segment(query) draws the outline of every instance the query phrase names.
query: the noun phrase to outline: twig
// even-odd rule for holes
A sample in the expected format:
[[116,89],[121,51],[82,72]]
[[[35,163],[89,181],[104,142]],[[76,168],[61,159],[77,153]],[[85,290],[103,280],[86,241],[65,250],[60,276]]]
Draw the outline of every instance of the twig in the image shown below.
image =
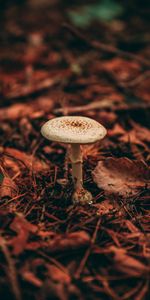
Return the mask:
[[91,252],[91,249],[95,241],[97,235],[98,229],[99,231],[99,227],[101,220],[101,218],[99,218],[97,223],[92,237],[90,246],[89,247],[85,253],[85,254],[79,266],[79,267],[76,272],[75,277],[76,278],[78,279],[83,270],[89,256]]
[[[101,99],[103,100],[99,101],[92,102],[83,106],[84,105],[80,106],[66,107],[67,111],[67,113],[74,113],[78,112],[91,110],[101,108],[105,108],[110,107],[111,103],[112,105],[114,100],[112,101],[113,100],[108,101],[108,99]],[[54,113],[59,113],[63,112],[64,109],[62,108],[58,108],[60,109],[56,109],[55,108]]]
[[12,258],[10,254],[7,246],[5,242],[4,238],[0,237],[0,246],[3,253],[5,257],[9,268],[9,273],[8,271],[7,275],[9,278],[9,279],[13,294],[14,294],[16,300],[21,300],[21,294],[18,282],[17,277],[15,266]]
[[137,223],[141,231],[144,235],[146,238],[147,236],[147,235],[142,225],[136,215],[134,211],[133,212],[133,208],[132,211],[129,211],[127,207],[123,201],[121,199],[121,203],[124,209],[130,217],[132,221],[134,218]]
[[137,61],[141,64],[146,65],[144,66],[150,68],[150,61],[139,56],[135,54],[133,54],[129,52],[124,51],[119,49],[114,46],[105,44],[101,42],[97,41],[91,41],[80,32],[69,24],[65,24],[67,23],[63,24],[63,27],[66,29],[73,35],[84,42],[85,43],[91,48],[93,48],[97,50],[101,50],[101,51],[113,54],[116,54],[122,57],[124,57],[128,59],[133,59]]
[[125,85],[124,83],[124,86],[131,87],[133,87],[139,84],[146,79],[150,77],[150,71],[148,70],[149,71],[145,71],[145,72],[141,74],[137,77],[131,81],[126,83]]
[[[106,98],[108,99],[102,99],[102,100],[89,103],[89,104],[78,106],[66,107],[67,112],[68,114],[73,113],[84,112],[92,110],[102,109],[111,108],[115,111],[125,110],[126,109],[130,110],[135,109],[146,109],[150,108],[150,104],[140,103],[137,104],[137,103],[130,104],[130,108],[128,105],[124,104],[117,103],[117,101],[110,99]],[[64,109],[62,108],[57,108],[59,109],[55,109],[54,112],[55,114],[62,113],[63,113]]]
[[19,97],[19,101],[21,97],[21,99],[25,99],[29,97],[38,95],[42,94],[44,91],[48,90],[54,86],[58,84],[62,81],[62,78],[58,77],[57,77],[53,79],[49,78],[47,78],[41,81],[42,82],[37,82],[33,84],[28,86],[24,86],[18,85],[17,89],[15,91],[11,91],[5,95],[4,93],[5,102],[9,104],[9,101],[12,100],[17,100]]

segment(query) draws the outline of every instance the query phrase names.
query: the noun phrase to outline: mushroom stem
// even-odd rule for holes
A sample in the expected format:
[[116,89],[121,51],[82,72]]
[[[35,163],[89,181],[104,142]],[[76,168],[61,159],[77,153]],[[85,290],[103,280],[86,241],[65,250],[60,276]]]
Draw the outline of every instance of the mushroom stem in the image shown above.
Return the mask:
[[83,188],[83,180],[82,161],[82,154],[80,144],[71,144],[71,150],[69,155],[71,163],[72,163],[72,175],[74,183],[74,187],[73,202],[76,203],[88,204],[92,204],[92,195],[90,192]]
[[75,190],[82,189],[83,187],[83,181],[82,164],[82,156],[81,149],[79,144],[71,144],[71,149],[70,158],[72,165],[72,173],[75,189]]

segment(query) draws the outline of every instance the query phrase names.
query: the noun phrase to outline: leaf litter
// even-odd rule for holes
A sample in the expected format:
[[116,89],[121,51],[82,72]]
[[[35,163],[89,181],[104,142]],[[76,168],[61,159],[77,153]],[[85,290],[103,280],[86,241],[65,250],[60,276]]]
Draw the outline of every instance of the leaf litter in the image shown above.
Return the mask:
[[[97,18],[91,21],[82,29],[75,28],[71,19],[69,24],[67,14],[75,8],[68,8],[65,1],[43,1],[42,6],[39,0],[36,10],[34,0],[25,5],[23,2],[12,7],[4,4],[4,12],[10,17],[2,18],[3,29],[0,35],[2,44],[0,58],[2,63],[0,68],[1,82],[0,120],[1,124],[0,147],[0,259],[1,266],[0,279],[0,291],[2,299],[33,300],[60,299],[98,300],[103,299],[126,299],[147,300],[149,291],[150,248],[149,197],[150,126],[149,121],[149,62],[147,36],[147,19],[136,4],[137,16],[132,14],[135,2],[131,4],[125,4],[119,19],[112,18],[110,23],[97,19],[98,14],[95,10],[96,3],[92,9]],[[73,206],[71,200],[73,186],[70,169],[66,163],[66,146],[44,140],[40,134],[40,128],[45,121],[54,117],[68,114],[81,114],[95,119],[103,124],[108,130],[108,135],[104,141],[91,146],[85,146],[83,150],[84,161],[85,186],[92,192],[95,203],[91,206]],[[118,1],[112,1],[113,5]]]
[[109,157],[111,158],[107,158],[104,160],[99,162],[97,166],[93,172],[94,181],[96,182],[99,188],[103,188],[105,192],[107,192],[111,194],[117,194],[122,196],[125,197],[135,196],[140,190],[141,189],[148,189],[150,184],[150,171],[147,165],[141,161],[132,161],[129,159],[124,157],[122,158],[113,158]]

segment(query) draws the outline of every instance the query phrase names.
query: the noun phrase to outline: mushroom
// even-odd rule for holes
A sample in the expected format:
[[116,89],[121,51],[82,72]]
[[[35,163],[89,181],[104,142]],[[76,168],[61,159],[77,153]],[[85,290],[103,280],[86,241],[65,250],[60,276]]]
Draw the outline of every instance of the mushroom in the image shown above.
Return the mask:
[[70,144],[70,149],[68,152],[69,156],[72,166],[72,174],[74,185],[73,202],[76,203],[81,202],[79,203],[87,204],[85,203],[92,204],[92,194],[88,191],[83,188],[83,183],[82,164],[83,160],[82,157],[81,144],[89,144],[94,143],[99,140],[103,139],[107,132],[105,128],[99,123],[93,119],[81,116],[66,116],[62,117],[58,117],[48,121],[42,126],[41,131],[42,135],[49,140],[63,143]]

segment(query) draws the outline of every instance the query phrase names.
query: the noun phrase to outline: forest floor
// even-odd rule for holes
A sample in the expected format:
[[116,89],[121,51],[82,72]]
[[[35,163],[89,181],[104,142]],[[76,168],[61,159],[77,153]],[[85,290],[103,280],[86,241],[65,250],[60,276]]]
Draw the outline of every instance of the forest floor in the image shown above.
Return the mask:
[[[65,300],[93,300],[108,299],[125,300],[129,299],[142,300],[148,299],[150,262],[149,190],[150,186],[150,171],[148,166],[150,161],[150,48],[148,44],[148,28],[146,10],[137,7],[136,14],[131,6],[129,15],[125,9],[121,19],[113,19],[110,23],[93,21],[85,28],[78,28],[70,21],[67,5],[55,1],[51,7],[34,7],[34,0],[31,5],[5,6],[1,19],[0,84],[0,185],[0,299]],[[93,145],[83,147],[84,165],[84,186],[92,193],[94,201],[93,205],[73,205],[71,199],[73,188],[70,168],[65,167],[66,146],[44,139],[40,132],[41,126],[49,119],[65,115],[81,115],[93,118],[107,127],[108,133],[104,140]]]

